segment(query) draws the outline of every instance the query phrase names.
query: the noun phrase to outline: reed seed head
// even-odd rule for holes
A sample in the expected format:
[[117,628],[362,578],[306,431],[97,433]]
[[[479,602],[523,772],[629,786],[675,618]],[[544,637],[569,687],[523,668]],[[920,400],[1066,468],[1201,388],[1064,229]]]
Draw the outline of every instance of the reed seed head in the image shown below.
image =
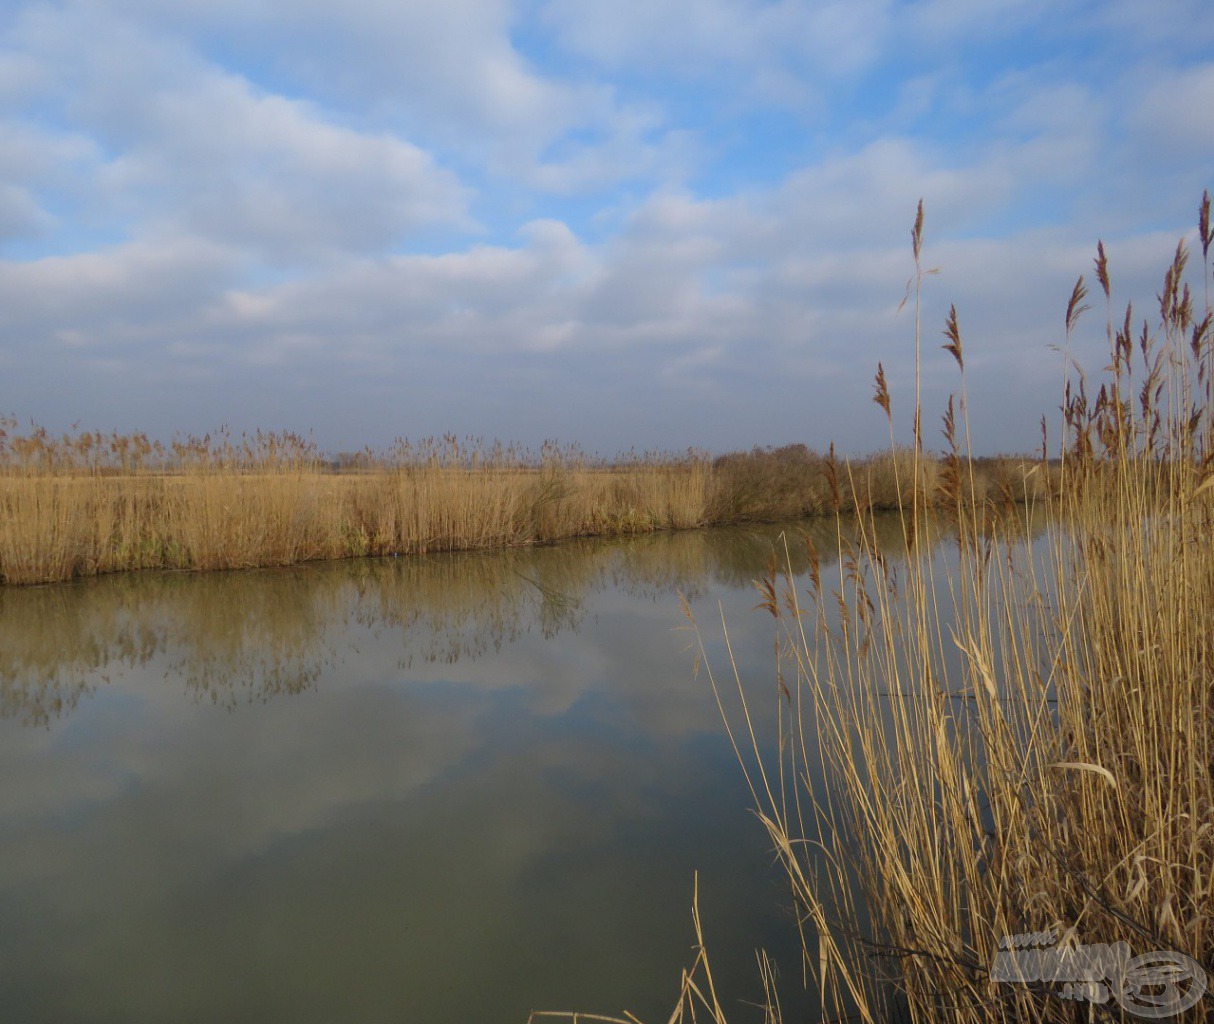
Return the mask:
[[1084,303],[1089,291],[1081,274],[1074,287],[1066,310],[1066,332],[1068,336],[1072,333],[1079,317],[1092,307]]
[[1203,192],[1202,200],[1199,209],[1199,232],[1203,255],[1203,260],[1208,260],[1209,249],[1214,240],[1214,232],[1211,228],[1210,219],[1210,208],[1211,204],[1208,190]]
[[1097,279],[1101,286],[1107,301],[1111,296],[1110,280],[1109,282],[1107,260],[1102,241],[1098,241],[1097,251],[1097,255],[1094,261]]
[[881,407],[888,418],[891,418],[891,407],[889,391],[884,371],[883,365],[879,362],[874,384],[874,396],[873,401]]
[[946,325],[943,333],[949,341],[941,347],[952,354],[956,361],[960,370],[964,371],[964,366],[961,337],[955,304],[950,306],[950,310],[946,320]]

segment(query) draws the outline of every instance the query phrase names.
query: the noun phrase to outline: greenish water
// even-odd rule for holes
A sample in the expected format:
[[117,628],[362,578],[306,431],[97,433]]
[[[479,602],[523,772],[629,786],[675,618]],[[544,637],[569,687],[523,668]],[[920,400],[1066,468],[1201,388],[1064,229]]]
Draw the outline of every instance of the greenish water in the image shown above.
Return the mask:
[[796,928],[705,678],[693,676],[694,653],[677,595],[684,592],[708,628],[725,612],[742,672],[760,688],[774,687],[773,626],[753,587],[781,534],[779,528],[704,531],[509,552],[363,561],[214,575],[135,574],[0,593],[0,1020],[19,1022],[524,1022],[531,1010],[633,1011],[646,1020],[666,1020],[692,955],[691,886],[698,870],[702,915],[718,987],[734,1021],[762,1019],[745,1001],[761,997],[753,950],[766,946],[782,968],[786,1019],[806,1019]]

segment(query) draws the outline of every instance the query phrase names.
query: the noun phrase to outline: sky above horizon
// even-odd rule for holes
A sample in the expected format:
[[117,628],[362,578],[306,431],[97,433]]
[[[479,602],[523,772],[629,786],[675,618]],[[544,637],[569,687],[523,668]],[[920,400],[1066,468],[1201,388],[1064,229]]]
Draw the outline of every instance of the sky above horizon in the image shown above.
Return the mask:
[[[877,362],[887,370],[898,439],[909,437],[915,356],[914,309],[897,311],[913,269],[909,232],[921,197],[926,215],[923,322],[925,430],[929,447],[941,445],[935,417],[958,384],[956,365],[939,348],[945,312],[955,302],[964,338],[970,415],[977,451],[1028,451],[1039,444],[1041,415],[1058,423],[1065,302],[1103,239],[1120,312],[1128,298],[1147,316],[1178,237],[1194,233],[1201,191],[1214,186],[1214,22],[1203,0],[1048,2],[1041,0],[643,0],[344,0],[70,0],[10,3],[0,13],[0,412],[53,429],[144,430],[161,439],[227,427],[307,432],[328,452],[452,432],[536,446],[550,438],[608,456],[627,450],[735,449],[797,442],[861,453],[888,444],[886,420],[870,399]],[[1101,307],[1084,321],[1073,351],[1099,372],[1105,319]]]

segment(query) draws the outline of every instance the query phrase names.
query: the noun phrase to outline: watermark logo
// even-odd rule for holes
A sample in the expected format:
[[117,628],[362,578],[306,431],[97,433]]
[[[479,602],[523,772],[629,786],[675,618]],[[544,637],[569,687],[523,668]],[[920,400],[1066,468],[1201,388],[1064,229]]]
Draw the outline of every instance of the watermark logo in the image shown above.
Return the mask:
[[994,957],[990,973],[991,981],[1006,983],[1039,983],[1058,986],[1057,994],[1062,998],[1101,1004],[1114,1000],[1127,1012],[1146,1019],[1160,1019],[1177,1015],[1197,1004],[1207,991],[1208,977],[1200,964],[1184,954],[1168,951],[1154,951],[1134,957],[1128,943],[1059,946],[1055,931],[1004,936]]

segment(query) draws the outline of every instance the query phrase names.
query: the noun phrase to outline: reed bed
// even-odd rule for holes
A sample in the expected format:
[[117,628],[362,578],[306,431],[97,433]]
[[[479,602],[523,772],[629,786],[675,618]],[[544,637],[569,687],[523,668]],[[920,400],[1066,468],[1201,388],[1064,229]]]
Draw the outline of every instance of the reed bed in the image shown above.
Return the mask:
[[[711,460],[703,454],[633,456],[612,462],[590,460],[578,451],[547,445],[538,453],[451,437],[326,460],[309,440],[294,434],[212,435],[160,444],[143,435],[103,435],[87,431],[55,436],[35,427],[21,434],[12,420],[0,420],[0,581],[9,584],[40,583],[133,569],[209,570],[293,564],[314,560],[520,546],[584,536],[607,536],[821,514],[838,460],[797,447],[756,450]],[[896,507],[902,498],[894,466],[910,457],[905,452],[862,460],[864,482],[853,497],[860,507]]]
[[140,438],[113,437],[82,446],[79,435],[52,439],[37,431],[0,440],[0,579],[7,583],[37,583],[121,570],[149,568],[201,570],[280,565],[323,559],[523,545],[589,534],[612,534],[698,525],[703,515],[708,475],[704,461],[696,458],[640,459],[611,466],[588,465],[551,450],[532,462],[512,452],[469,449],[453,440],[363,461],[355,471],[338,471],[321,459],[310,444],[289,436],[193,441],[166,451]]
[[[945,453],[925,472],[921,441],[897,469],[900,482],[931,473],[955,551],[947,579],[939,556],[940,516],[927,514],[916,488],[901,509],[903,532],[891,542],[837,518],[837,556],[829,566],[807,539],[805,573],[775,565],[758,586],[781,639],[772,702],[738,674],[713,684],[760,817],[788,876],[823,1019],[934,1022],[1210,1019],[1214,995],[1202,995],[1214,971],[1214,515],[1214,415],[1211,408],[1210,202],[1200,205],[1201,280],[1194,289],[1184,241],[1167,270],[1152,323],[1114,313],[1110,265],[1101,243],[1094,269],[1105,308],[1110,361],[1098,386],[1070,367],[1063,383],[1060,451],[1026,476],[1054,475],[1056,484],[1038,490],[1047,525],[1043,539],[1029,542],[1020,508],[994,509],[976,500],[968,442],[963,341],[955,308],[945,324],[945,347],[959,368],[958,394],[944,412]],[[1065,312],[1065,351],[1089,302],[1081,277]],[[879,370],[874,398],[892,424],[897,409]],[[916,304],[921,280],[922,205],[913,231]],[[1103,961],[1076,968],[1094,945]],[[846,477],[829,499],[845,505]],[[766,1020],[779,1021],[779,1004],[770,1000]],[[769,717],[776,723],[771,737],[757,723]]]

